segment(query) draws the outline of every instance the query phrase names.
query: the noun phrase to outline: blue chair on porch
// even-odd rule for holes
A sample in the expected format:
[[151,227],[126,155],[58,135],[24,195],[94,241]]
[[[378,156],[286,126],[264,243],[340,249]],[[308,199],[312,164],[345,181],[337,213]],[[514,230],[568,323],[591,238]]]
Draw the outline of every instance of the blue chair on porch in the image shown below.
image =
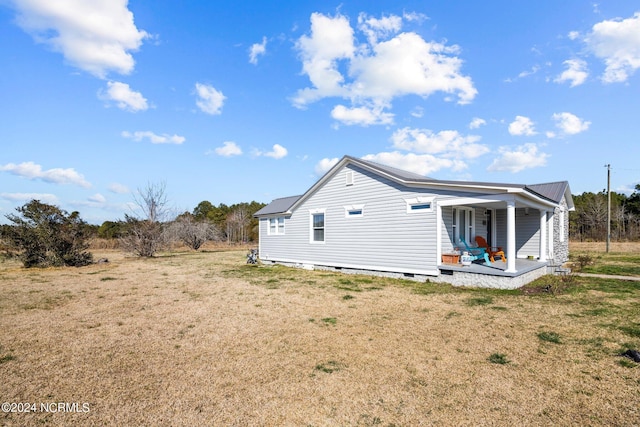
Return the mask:
[[463,238],[460,238],[460,242],[464,245],[466,252],[472,257],[472,261],[478,260],[483,258],[487,265],[491,266],[492,265],[487,252],[485,248],[477,247],[472,249]]

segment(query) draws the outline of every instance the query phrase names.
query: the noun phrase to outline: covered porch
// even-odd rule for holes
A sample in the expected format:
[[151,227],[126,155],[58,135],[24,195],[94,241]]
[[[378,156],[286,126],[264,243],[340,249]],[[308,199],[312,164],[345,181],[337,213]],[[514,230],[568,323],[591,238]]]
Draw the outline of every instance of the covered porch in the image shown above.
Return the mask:
[[[547,264],[553,264],[553,226],[554,204],[547,200],[521,196],[517,194],[501,193],[501,194],[460,197],[452,197],[438,200],[437,211],[439,226],[437,231],[438,265],[441,276],[467,274],[486,275],[490,277],[510,277],[529,276],[538,270],[544,270],[539,275],[546,274]],[[492,247],[501,247],[507,257],[507,263],[498,258],[490,265],[474,263],[470,266],[465,266],[446,263],[447,253],[466,252],[465,241],[469,247],[476,247],[474,236],[482,236]]]

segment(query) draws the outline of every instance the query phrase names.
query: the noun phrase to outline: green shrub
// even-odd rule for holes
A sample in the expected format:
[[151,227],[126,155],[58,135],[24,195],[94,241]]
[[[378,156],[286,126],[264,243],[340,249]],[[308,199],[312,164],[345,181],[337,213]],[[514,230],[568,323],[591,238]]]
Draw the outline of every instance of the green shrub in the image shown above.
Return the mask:
[[72,266],[83,266],[92,263],[93,259],[92,253],[87,252],[91,229],[80,217],[78,212],[67,213],[56,206],[49,205],[36,200],[32,200],[21,207],[15,209],[20,213],[5,215],[13,224],[5,237],[12,249],[16,250],[25,267]]

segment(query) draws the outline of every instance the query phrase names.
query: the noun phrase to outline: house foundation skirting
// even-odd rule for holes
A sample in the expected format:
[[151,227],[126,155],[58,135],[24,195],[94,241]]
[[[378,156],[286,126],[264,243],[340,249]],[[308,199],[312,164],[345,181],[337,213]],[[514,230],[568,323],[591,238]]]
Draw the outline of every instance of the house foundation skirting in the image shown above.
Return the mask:
[[543,265],[538,268],[518,275],[494,275],[445,269],[441,271],[441,275],[430,279],[431,281],[439,283],[448,283],[454,286],[501,289],[517,289],[535,280],[540,277],[549,273],[546,265]]
[[333,271],[345,274],[355,274],[380,277],[386,277],[424,282],[447,283],[454,286],[502,289],[517,289],[544,275],[554,273],[553,268],[545,263],[539,263],[533,264],[519,273],[508,273],[499,270],[492,272],[467,271],[463,268],[441,267],[440,275],[428,275],[375,270],[339,267],[322,265],[276,261],[262,260],[263,264],[278,264],[291,267],[313,270]]

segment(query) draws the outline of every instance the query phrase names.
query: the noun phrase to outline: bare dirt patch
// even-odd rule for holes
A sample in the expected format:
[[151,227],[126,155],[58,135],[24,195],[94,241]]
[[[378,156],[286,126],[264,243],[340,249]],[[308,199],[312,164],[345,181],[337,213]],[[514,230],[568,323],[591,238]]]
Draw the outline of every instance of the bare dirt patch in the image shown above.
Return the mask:
[[25,413],[0,413],[1,425],[282,425],[637,425],[640,421],[640,366],[616,355],[626,346],[640,347],[640,325],[634,326],[640,310],[640,290],[627,283],[623,299],[613,288],[595,292],[582,283],[576,292],[556,296],[453,289],[445,286],[288,268],[245,266],[244,251],[177,253],[152,259],[128,258],[116,252],[95,253],[111,262],[88,267],[26,270],[11,261],[0,263],[0,394],[2,402],[76,402],[89,404],[89,412]]

